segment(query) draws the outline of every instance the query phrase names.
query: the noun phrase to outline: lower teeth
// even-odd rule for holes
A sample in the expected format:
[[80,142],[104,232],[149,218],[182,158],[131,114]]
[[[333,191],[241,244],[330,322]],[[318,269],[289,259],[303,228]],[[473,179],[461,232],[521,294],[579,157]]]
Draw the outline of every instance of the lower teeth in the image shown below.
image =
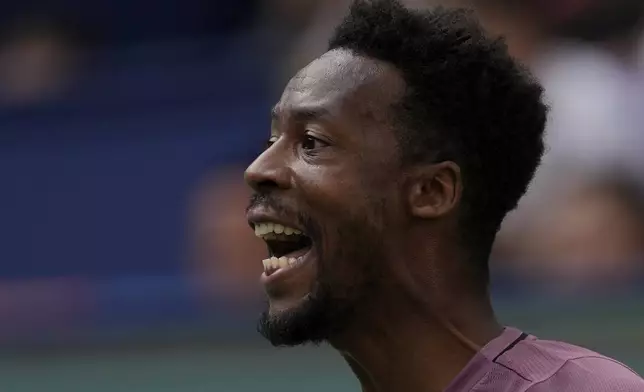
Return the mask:
[[301,258],[295,258],[279,257],[281,258],[274,257],[263,260],[264,269],[267,271],[281,268],[285,268],[289,266],[292,266],[298,263]]

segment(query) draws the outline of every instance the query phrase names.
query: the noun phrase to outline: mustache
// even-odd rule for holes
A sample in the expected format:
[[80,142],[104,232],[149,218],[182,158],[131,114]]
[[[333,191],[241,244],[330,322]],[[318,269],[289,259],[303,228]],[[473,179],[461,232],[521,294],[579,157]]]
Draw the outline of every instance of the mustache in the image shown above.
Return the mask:
[[247,213],[252,209],[260,207],[274,211],[277,214],[296,218],[298,224],[302,225],[304,228],[308,229],[312,228],[312,221],[309,216],[301,212],[296,211],[292,208],[288,206],[274,195],[269,193],[260,192],[256,192],[251,195],[246,211]]
[[263,193],[255,192],[250,197],[249,203],[246,209],[247,214],[251,209],[261,207],[274,210],[278,213],[283,214],[286,210],[285,206],[275,197],[267,193]]

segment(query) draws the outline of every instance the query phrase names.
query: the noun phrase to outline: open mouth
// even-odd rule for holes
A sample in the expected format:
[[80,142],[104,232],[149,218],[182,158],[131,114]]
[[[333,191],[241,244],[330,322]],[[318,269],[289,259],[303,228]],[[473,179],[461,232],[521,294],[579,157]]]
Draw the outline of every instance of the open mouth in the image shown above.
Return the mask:
[[264,271],[267,277],[281,269],[287,269],[295,267],[303,263],[305,257],[312,247],[312,242],[310,238],[300,230],[280,224],[271,222],[264,222],[254,224],[255,234],[266,242],[270,257],[263,260]]

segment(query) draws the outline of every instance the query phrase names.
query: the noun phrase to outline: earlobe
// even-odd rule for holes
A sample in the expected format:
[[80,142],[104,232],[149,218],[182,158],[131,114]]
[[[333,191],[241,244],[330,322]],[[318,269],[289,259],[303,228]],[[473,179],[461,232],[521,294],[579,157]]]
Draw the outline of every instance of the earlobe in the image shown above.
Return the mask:
[[460,200],[462,192],[462,182],[460,169],[458,165],[451,161],[447,161],[436,164],[429,165],[419,168],[414,174],[408,190],[408,196],[409,204],[412,215],[422,218],[429,219],[435,219],[450,214],[456,207]]

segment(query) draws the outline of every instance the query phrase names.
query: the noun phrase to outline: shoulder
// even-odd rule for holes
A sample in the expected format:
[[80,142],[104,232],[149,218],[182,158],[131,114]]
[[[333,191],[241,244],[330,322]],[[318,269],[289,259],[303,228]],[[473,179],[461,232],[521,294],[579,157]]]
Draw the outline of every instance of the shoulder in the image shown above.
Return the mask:
[[544,392],[548,391],[571,392],[593,391],[602,392],[644,392],[644,380],[635,372],[623,364],[613,359],[601,355],[595,354],[566,359],[550,376],[535,382],[526,392]]
[[481,351],[488,365],[485,369],[485,375],[479,379],[474,390],[482,391],[553,392],[644,392],[644,380],[637,373],[618,361],[587,349],[567,343],[539,339],[515,329],[507,329],[506,339],[493,341]]
[[548,391],[569,392],[603,391],[620,392],[644,392],[644,380],[630,368],[616,360],[587,349],[567,343],[538,339],[532,336],[516,346],[511,355],[503,356],[498,359],[507,367],[512,369],[523,378],[529,381],[527,392],[544,392]]

